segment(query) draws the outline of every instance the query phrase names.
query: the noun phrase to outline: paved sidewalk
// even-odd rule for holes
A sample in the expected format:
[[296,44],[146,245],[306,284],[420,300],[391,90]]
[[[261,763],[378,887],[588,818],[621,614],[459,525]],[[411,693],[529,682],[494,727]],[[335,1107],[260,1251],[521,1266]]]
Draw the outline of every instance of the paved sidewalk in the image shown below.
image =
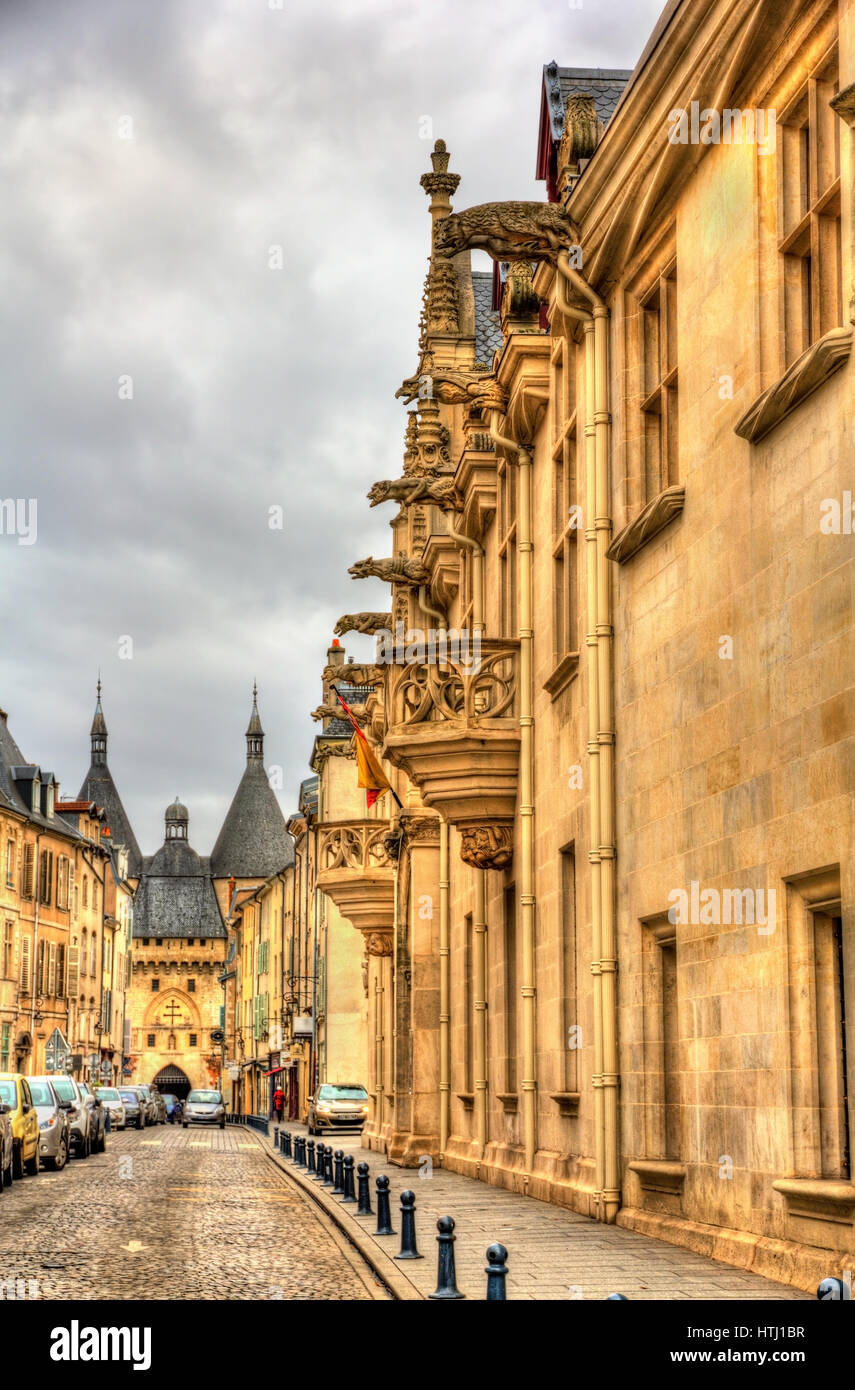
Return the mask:
[[[395,1167],[380,1154],[361,1148],[358,1136],[340,1134],[329,1141],[369,1166],[373,1217],[355,1217],[356,1206],[341,1206],[341,1200],[273,1150],[273,1121],[269,1138],[248,1129],[291,1179],[322,1205],[399,1299],[424,1300],[436,1287],[436,1220],[447,1214],[454,1217],[457,1287],[471,1299],[484,1300],[486,1291],[485,1252],[490,1243],[501,1242],[508,1250],[507,1296],[509,1300],[600,1300],[618,1292],[633,1300],[744,1300],[813,1301],[807,1293],[617,1226],[606,1226],[576,1213],[435,1167],[430,1177],[420,1178],[419,1170]],[[400,1249],[400,1236],[376,1237],[376,1178],[384,1172],[390,1179],[392,1226],[400,1233],[400,1193],[409,1188],[415,1192],[417,1241],[423,1260],[400,1262],[393,1259]],[[306,1134],[305,1128],[290,1122],[283,1126],[292,1134]]]

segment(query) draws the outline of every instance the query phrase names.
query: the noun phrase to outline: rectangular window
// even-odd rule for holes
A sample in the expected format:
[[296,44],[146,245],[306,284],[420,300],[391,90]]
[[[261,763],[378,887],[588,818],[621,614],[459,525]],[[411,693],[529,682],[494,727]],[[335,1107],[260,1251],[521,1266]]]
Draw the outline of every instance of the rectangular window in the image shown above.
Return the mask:
[[16,843],[14,839],[8,839],[6,846],[6,886],[13,889],[15,885],[16,852]]
[[57,875],[57,907],[62,910],[69,910],[69,859],[65,856],[60,856],[58,860]]
[[155,1048],[156,1044],[156,1035],[150,1032],[147,1036],[147,1047],[151,1049]]
[[682,1158],[681,1107],[682,1077],[680,1039],[676,928],[666,914],[646,923],[642,939],[645,1099],[645,1137],[646,1157],[678,1161]]
[[505,637],[516,637],[518,623],[517,618],[517,474],[516,465],[505,459],[498,463],[499,499],[498,507],[499,517],[498,546],[500,577],[501,635]]
[[568,1092],[577,1092],[579,1088],[578,1059],[583,1042],[577,997],[575,845],[561,849],[560,860],[561,886],[561,948],[563,1012],[561,1045],[564,1057],[564,1089]]
[[22,993],[29,994],[31,987],[31,943],[29,937],[23,936],[21,940],[20,985]]
[[196,982],[194,978],[190,978],[187,982],[187,988],[189,993],[194,993],[196,986]]
[[55,993],[57,998],[61,998],[65,997],[66,987],[66,946],[61,943],[57,945],[56,964],[56,980]]
[[783,268],[784,351],[786,368],[830,329],[843,324],[839,118],[828,104],[839,87],[837,53],[827,54],[783,113],[778,116],[778,175],[779,179],[778,246]]
[[192,1048],[196,1048],[198,1044],[197,1033],[189,1033],[189,1046]]
[[160,987],[159,978],[153,977],[151,981],[151,992],[158,992]]
[[75,1000],[79,992],[79,970],[80,948],[72,944],[68,949],[68,960],[67,993],[70,1000]]
[[7,1072],[10,1070],[11,1035],[11,1025],[8,1023],[3,1023],[0,1027],[0,1071]]
[[14,921],[6,920],[4,924],[3,949],[3,978],[10,980],[14,979]]
[[474,1038],[474,1002],[472,978],[473,954],[473,914],[467,914],[464,921],[464,1017],[465,1021],[464,1078],[464,1091],[469,1094],[473,1094],[474,1086],[473,1042]]
[[22,866],[22,884],[21,891],[24,898],[34,898],[35,855],[35,846],[30,843],[25,845]]
[[37,943],[36,960],[35,989],[36,995],[42,995],[45,993],[46,971],[45,963],[46,961],[46,944],[43,939]]
[[512,1094],[517,1090],[517,945],[516,922],[516,889],[513,885],[506,888],[504,894],[504,973],[505,1015],[505,1091]]
[[576,540],[578,533],[578,514],[575,503],[576,491],[575,425],[562,436],[553,453],[552,543],[553,571],[553,659],[557,666],[569,653],[578,651],[575,611],[576,555]]
[[665,489],[679,481],[678,452],[678,413],[677,274],[676,259],[672,258],[658,273],[638,300],[637,333],[636,343],[641,392],[641,477],[645,502],[649,502]]
[[56,989],[56,943],[52,942],[48,946],[47,969],[47,979],[46,992],[48,996],[55,997]]

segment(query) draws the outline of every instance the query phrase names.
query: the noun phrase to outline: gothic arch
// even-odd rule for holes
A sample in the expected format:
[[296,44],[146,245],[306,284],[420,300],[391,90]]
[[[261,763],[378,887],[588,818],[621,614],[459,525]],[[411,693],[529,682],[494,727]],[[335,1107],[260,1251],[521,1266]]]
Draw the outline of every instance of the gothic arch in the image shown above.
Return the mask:
[[177,1028],[186,1027],[198,1031],[202,1028],[198,1004],[190,994],[174,985],[170,982],[165,985],[158,995],[154,996],[146,1009],[144,1027],[151,1025],[161,1010],[167,1007],[171,999],[175,999],[187,1013],[191,1022],[187,1024],[178,1024]]

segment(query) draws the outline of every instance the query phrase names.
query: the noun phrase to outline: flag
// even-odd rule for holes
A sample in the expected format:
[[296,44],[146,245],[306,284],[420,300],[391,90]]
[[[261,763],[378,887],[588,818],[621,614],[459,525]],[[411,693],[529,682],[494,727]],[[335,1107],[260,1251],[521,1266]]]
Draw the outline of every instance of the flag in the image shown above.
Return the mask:
[[389,790],[400,808],[401,803],[389,782],[377,757],[349,707],[338,691],[335,685],[331,687],[355,731],[356,741],[355,747],[358,770],[358,786],[366,790],[367,807],[369,808]]

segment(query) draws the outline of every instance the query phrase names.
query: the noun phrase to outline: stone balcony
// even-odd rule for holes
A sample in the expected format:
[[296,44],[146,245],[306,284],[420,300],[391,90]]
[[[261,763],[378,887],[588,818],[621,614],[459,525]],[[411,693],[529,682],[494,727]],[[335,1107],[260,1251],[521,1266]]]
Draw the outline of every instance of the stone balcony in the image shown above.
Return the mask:
[[519,755],[518,690],[519,643],[511,639],[482,639],[479,660],[472,647],[473,635],[469,633],[470,649],[456,654],[437,652],[437,660],[391,667],[387,690],[387,723],[383,755],[403,770],[419,788],[424,804],[437,811],[462,833],[462,859],[481,868],[503,868],[510,864],[516,803]]
[[391,826],[386,820],[367,819],[318,823],[318,861],[317,886],[332,900],[343,916],[366,936],[366,950],[374,954],[388,954],[394,925],[394,887],[396,860],[390,849]]

